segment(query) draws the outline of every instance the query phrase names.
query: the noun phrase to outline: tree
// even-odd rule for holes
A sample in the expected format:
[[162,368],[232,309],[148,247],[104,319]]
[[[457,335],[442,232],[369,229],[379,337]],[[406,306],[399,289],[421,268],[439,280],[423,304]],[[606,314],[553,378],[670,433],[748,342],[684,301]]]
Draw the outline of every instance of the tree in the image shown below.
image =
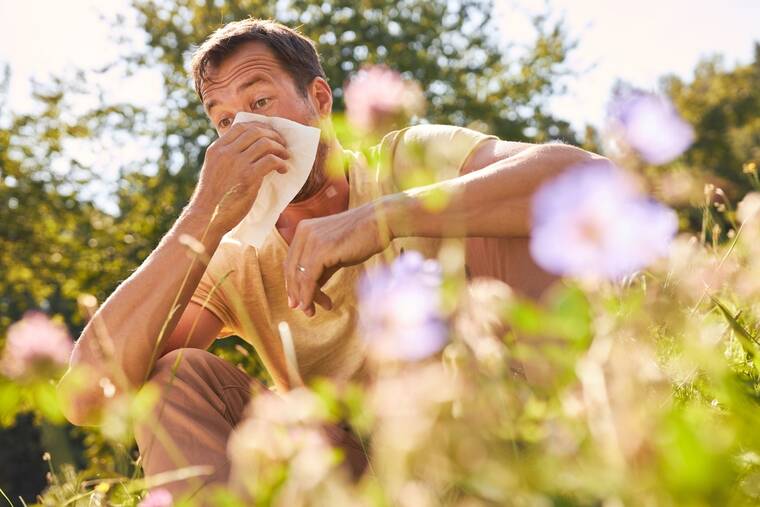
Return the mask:
[[692,147],[686,152],[684,160],[687,166],[719,177],[732,197],[739,199],[751,188],[753,179],[744,171],[752,168],[751,164],[760,165],[760,43],[755,44],[754,61],[728,69],[722,57],[717,56],[703,60],[696,68],[693,79],[689,82],[674,76],[665,77],[662,82],[663,88],[681,113],[695,127],[696,139]]

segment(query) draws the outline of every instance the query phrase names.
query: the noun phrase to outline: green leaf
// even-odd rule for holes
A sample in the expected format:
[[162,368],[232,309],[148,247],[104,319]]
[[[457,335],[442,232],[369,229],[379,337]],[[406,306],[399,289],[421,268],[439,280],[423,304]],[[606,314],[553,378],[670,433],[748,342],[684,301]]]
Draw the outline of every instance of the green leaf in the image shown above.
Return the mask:
[[588,345],[591,335],[592,318],[588,299],[583,291],[574,286],[560,286],[551,296],[549,302],[549,320],[548,325],[554,333],[570,341],[583,348]]
[[11,382],[4,382],[0,381],[0,426],[4,427],[12,425],[16,415],[20,407],[21,395],[21,388],[17,385]]
[[61,411],[55,387],[51,382],[40,382],[33,385],[31,393],[34,406],[46,419],[53,423],[63,423],[65,419]]
[[710,298],[729,323],[734,333],[745,352],[754,361],[756,369],[758,366],[756,363],[757,360],[758,344],[757,338],[748,331],[722,302],[715,297],[711,295]]

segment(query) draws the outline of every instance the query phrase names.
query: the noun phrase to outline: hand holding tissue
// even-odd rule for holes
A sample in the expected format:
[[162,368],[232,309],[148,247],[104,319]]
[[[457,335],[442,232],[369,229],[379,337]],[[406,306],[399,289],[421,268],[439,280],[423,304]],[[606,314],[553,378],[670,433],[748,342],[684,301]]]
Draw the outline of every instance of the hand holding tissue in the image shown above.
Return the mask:
[[283,174],[273,171],[264,177],[256,199],[250,210],[237,226],[227,233],[225,237],[260,248],[275,225],[279,216],[303,186],[309,175],[316,157],[320,136],[320,129],[282,118],[243,112],[238,112],[232,124],[244,122],[258,121],[272,127],[285,139],[291,158],[287,161],[288,171]]

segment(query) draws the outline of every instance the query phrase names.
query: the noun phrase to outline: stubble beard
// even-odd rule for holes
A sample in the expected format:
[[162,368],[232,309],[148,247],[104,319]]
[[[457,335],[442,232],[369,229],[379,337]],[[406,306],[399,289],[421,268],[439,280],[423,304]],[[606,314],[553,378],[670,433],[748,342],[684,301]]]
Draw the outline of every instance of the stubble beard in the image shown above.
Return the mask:
[[329,148],[326,142],[320,140],[317,149],[315,161],[305,183],[296,195],[291,202],[296,203],[307,199],[316,194],[323,185],[325,181],[325,165]]

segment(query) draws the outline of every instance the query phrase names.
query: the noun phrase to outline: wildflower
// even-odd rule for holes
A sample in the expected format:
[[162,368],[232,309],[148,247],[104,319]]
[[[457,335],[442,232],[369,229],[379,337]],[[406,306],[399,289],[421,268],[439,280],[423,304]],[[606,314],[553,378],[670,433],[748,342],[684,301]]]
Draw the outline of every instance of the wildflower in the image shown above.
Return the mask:
[[145,497],[139,505],[139,507],[171,507],[173,504],[173,499],[171,494],[167,489],[160,488],[152,491]]
[[313,392],[305,388],[296,388],[276,396],[272,396],[267,393],[255,397],[249,406],[248,415],[273,424],[292,425],[304,423],[311,424],[319,421],[325,416],[321,411],[320,401]]
[[416,360],[427,357],[439,351],[446,342],[446,328],[440,312],[440,299],[441,269],[437,262],[425,259],[417,252],[403,254],[389,267],[382,267],[368,273],[359,283],[359,326],[372,351],[378,358]]
[[620,134],[625,143],[637,151],[647,162],[658,165],[668,163],[684,152],[694,141],[694,129],[683,120],[669,100],[663,97],[643,92],[631,92],[623,94],[612,102],[610,113],[611,128]]
[[276,463],[289,463],[294,466],[301,462],[315,475],[314,482],[318,482],[331,467],[330,446],[325,435],[319,427],[302,424],[283,425],[259,419],[254,416],[245,420],[233,433],[227,449],[235,468],[248,474],[252,478],[259,474],[264,474]]
[[330,474],[336,464],[332,447],[322,428],[323,415],[320,411],[319,400],[313,392],[302,387],[281,394],[263,393],[255,397],[247,409],[246,417],[235,429],[230,438],[227,448],[232,467],[230,483],[243,491],[255,486],[269,483],[283,466],[287,467],[289,480],[282,486],[287,490],[304,492],[314,488]]
[[539,189],[533,200],[533,232],[530,246],[533,257],[540,266],[552,273],[580,277],[619,279],[640,269],[667,253],[669,245],[677,230],[677,217],[673,211],[639,193],[632,180],[621,171],[608,163],[599,161],[572,168]]
[[737,216],[741,223],[745,223],[760,216],[760,193],[756,192],[749,192],[738,205],[737,210]]
[[366,132],[375,131],[380,131],[393,124],[394,120],[421,113],[424,108],[424,96],[420,87],[416,82],[404,79],[398,72],[381,65],[362,68],[356,75],[349,80],[344,89],[347,117],[349,122],[356,127]]
[[45,314],[38,312],[28,312],[20,321],[10,326],[0,368],[8,377],[16,379],[50,372],[63,366],[67,363],[73,347],[73,343],[67,331],[63,325],[51,321]]

